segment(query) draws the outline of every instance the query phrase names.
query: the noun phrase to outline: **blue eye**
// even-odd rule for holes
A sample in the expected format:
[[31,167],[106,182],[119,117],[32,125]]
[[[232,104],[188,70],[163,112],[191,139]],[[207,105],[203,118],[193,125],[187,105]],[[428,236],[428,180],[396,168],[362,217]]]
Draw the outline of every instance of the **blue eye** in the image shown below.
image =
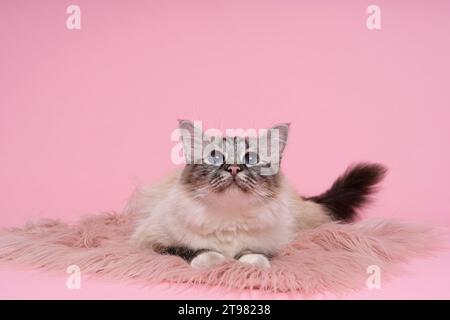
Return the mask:
[[244,157],[244,163],[247,165],[257,165],[259,162],[259,157],[257,153],[253,152],[247,152]]
[[208,157],[208,162],[213,165],[218,166],[222,165],[224,162],[224,156],[220,151],[214,150],[213,150]]

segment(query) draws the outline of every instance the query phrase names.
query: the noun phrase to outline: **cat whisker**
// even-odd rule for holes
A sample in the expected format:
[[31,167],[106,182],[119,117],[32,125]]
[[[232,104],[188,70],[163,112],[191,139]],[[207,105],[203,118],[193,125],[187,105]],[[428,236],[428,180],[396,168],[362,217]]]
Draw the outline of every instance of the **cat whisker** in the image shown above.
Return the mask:
[[248,181],[252,183],[256,183],[256,179],[253,178],[249,176],[244,176],[244,178],[247,182]]

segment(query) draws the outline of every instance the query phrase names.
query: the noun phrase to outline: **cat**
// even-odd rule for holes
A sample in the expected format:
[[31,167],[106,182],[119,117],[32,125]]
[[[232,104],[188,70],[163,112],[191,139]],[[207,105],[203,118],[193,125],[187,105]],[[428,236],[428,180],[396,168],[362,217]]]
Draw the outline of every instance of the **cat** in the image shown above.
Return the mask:
[[[301,197],[278,169],[288,140],[289,124],[277,125],[265,133],[256,137],[257,141],[275,141],[274,144],[258,144],[267,147],[252,148],[249,137],[220,137],[200,139],[205,136],[192,121],[180,120],[179,124],[186,160],[184,168],[169,175],[160,182],[137,190],[130,199],[126,211],[139,213],[140,219],[130,239],[131,244],[137,247],[151,249],[160,253],[180,256],[196,269],[211,267],[229,259],[235,259],[259,268],[270,268],[270,260],[285,245],[294,239],[299,232],[332,221],[352,222],[357,216],[358,210],[365,205],[386,172],[385,167],[379,164],[360,163],[349,167],[326,192],[314,197]],[[206,150],[196,154],[196,148],[200,145]],[[276,168],[269,175],[266,170],[271,166]],[[205,141],[209,142],[209,150],[205,145]]]

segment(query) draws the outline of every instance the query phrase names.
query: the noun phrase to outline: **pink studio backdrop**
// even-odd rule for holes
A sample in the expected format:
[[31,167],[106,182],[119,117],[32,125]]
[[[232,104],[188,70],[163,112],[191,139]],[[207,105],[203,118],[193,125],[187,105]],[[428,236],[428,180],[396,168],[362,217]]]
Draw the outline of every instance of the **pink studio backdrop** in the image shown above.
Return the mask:
[[[175,143],[169,139],[177,118],[203,120],[206,127],[231,128],[261,128],[280,122],[292,121],[291,133],[283,169],[302,194],[311,195],[324,191],[348,164],[361,160],[382,162],[391,169],[374,204],[365,211],[365,216],[391,217],[450,226],[450,177],[450,83],[450,1],[237,1],[9,1],[1,1],[0,9],[0,227],[15,226],[37,216],[75,220],[82,214],[121,209],[136,182],[150,183],[174,169],[169,154]],[[372,3],[381,7],[382,30],[372,32],[366,28],[366,9]],[[81,7],[81,30],[68,30],[66,9],[71,3]],[[0,282],[20,298],[20,273],[5,271]],[[48,297],[53,295],[41,288],[35,294]],[[164,293],[158,297],[178,297]],[[134,297],[145,296],[140,290]]]

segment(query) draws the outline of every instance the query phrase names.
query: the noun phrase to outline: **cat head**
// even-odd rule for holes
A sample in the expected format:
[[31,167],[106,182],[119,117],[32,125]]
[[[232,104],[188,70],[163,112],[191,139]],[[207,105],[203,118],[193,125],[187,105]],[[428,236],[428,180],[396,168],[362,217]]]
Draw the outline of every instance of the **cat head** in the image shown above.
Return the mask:
[[289,124],[281,124],[266,130],[249,130],[245,132],[241,130],[232,135],[222,135],[215,130],[208,130],[204,132],[200,126],[186,120],[180,120],[179,125],[186,161],[186,165],[182,174],[181,183],[193,194],[199,198],[215,195],[234,193],[248,195],[260,200],[270,199],[276,196],[280,186],[280,165],[283,152],[287,143]]

